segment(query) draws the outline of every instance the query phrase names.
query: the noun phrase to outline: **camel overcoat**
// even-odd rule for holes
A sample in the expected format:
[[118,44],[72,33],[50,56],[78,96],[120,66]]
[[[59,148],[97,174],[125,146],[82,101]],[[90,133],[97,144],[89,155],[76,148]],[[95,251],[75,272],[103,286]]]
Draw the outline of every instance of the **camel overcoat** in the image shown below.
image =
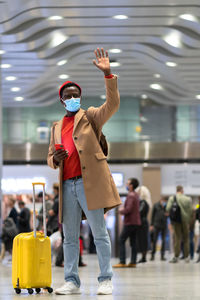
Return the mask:
[[[115,184],[113,179],[105,156],[103,153],[93,129],[87,118],[85,111],[81,108],[75,115],[74,126],[72,135],[74,143],[79,155],[82,173],[83,182],[85,194],[87,201],[88,209],[91,210],[102,208],[106,211],[121,204],[121,201]],[[102,127],[109,118],[118,110],[120,102],[119,92],[117,86],[117,76],[113,75],[115,77],[108,79],[105,78],[106,90],[106,101],[99,107],[89,107],[87,113],[94,121],[100,135]],[[56,166],[53,161],[53,156],[55,149],[55,144],[61,143],[61,134],[63,119],[59,121],[54,123],[51,132],[51,136],[47,161],[49,166],[55,169],[59,167],[59,222],[62,223],[63,191],[62,192],[63,176],[63,162]]]

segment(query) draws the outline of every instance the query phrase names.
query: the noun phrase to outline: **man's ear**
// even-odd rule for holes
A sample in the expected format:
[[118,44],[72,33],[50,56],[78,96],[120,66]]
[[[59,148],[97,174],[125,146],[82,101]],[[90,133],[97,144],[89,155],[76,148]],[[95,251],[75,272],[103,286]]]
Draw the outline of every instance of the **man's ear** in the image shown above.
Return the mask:
[[63,106],[67,106],[66,105],[62,98],[60,98],[60,101]]

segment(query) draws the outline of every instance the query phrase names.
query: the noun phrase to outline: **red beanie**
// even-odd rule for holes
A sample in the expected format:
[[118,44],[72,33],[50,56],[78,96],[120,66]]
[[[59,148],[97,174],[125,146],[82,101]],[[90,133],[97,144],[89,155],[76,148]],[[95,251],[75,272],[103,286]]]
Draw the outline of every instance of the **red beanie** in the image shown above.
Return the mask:
[[68,84],[71,84],[77,86],[80,91],[80,95],[82,91],[80,86],[76,83],[71,81],[67,81],[63,83],[59,89],[59,95],[61,99],[61,93],[64,88],[67,87]]

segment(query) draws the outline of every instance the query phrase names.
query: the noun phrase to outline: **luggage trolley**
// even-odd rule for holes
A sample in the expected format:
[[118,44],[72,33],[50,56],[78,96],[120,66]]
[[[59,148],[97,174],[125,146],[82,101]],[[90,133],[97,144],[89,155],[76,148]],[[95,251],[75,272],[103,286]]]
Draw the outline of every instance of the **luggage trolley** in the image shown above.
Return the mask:
[[[50,240],[47,236],[46,221],[45,191],[45,183],[37,182],[32,183],[33,187],[33,232],[23,233],[18,234],[14,239],[12,255],[12,282],[14,289],[17,294],[21,294],[21,289],[27,289],[29,294],[33,294],[35,288],[36,294],[40,293],[41,288],[47,289],[50,294],[54,291],[51,287],[52,280],[51,267],[51,249]],[[36,221],[35,198],[35,185],[42,185],[43,189],[43,221],[44,233],[39,231],[36,232]]]

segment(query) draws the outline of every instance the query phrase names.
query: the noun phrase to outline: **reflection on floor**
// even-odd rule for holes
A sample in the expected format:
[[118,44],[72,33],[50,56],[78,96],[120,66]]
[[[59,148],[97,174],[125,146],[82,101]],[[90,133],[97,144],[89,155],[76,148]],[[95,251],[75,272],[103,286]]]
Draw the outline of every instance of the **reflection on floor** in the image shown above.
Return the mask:
[[[177,264],[170,264],[167,262],[161,262],[157,253],[157,259],[153,262],[148,262],[144,264],[139,264],[136,269],[132,269],[128,268],[124,269],[115,269],[113,278],[114,292],[112,296],[97,296],[96,293],[97,288],[98,264],[96,255],[84,255],[84,262],[87,263],[87,267],[80,268],[80,276],[82,284],[81,286],[82,294],[78,295],[61,296],[53,294],[49,294],[43,293],[39,295],[29,295],[25,289],[20,295],[16,295],[12,287],[11,278],[11,263],[1,264],[0,267],[0,300],[16,300],[23,299],[26,297],[31,300],[39,297],[43,300],[71,299],[75,300],[78,299],[82,300],[83,299],[124,300],[145,300],[154,299],[159,300],[163,299],[168,300],[195,300],[200,299],[200,290],[199,286],[200,278],[200,263],[191,262],[187,263],[181,261]],[[63,282],[63,268],[53,267],[53,283],[52,285],[54,289],[60,286]],[[116,264],[118,260],[113,258],[111,263]]]

